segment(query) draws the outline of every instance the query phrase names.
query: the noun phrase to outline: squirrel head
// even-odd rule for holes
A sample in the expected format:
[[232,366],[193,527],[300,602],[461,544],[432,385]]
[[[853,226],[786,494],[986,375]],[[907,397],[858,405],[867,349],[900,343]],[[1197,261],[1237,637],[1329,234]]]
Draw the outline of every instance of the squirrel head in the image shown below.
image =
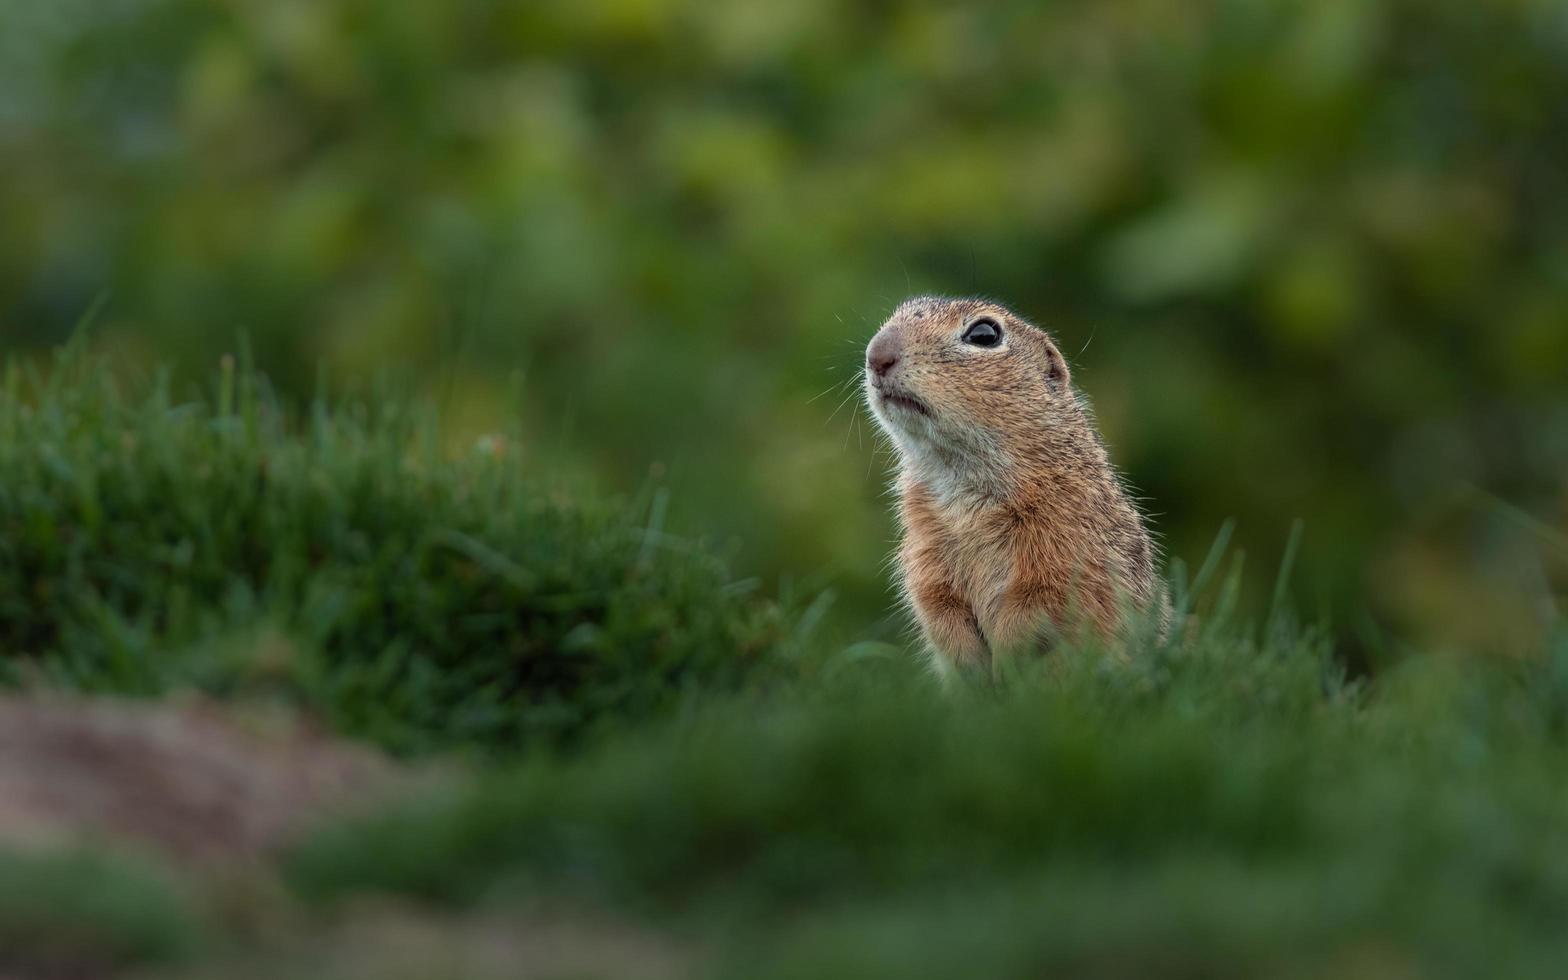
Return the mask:
[[1001,496],[1020,469],[1053,457],[1053,443],[1084,430],[1082,408],[1071,385],[1067,363],[1051,336],[1000,305],[986,300],[919,297],[900,304],[867,346],[864,389],[871,413],[897,446],[905,466],[936,489],[966,490]]

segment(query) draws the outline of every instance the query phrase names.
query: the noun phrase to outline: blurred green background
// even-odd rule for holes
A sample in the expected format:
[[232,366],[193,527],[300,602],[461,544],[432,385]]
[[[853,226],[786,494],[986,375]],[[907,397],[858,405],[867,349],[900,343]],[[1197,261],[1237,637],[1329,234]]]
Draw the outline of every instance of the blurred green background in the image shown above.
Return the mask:
[[455,441],[516,427],[525,459],[626,494],[667,489],[673,526],[736,543],[738,565],[790,590],[833,587],[846,629],[896,632],[884,564],[893,536],[884,490],[889,463],[851,390],[865,341],[901,298],[913,292],[985,293],[1056,333],[1097,408],[1114,456],[1147,501],[1171,555],[1196,562],[1231,516],[1253,567],[1272,567],[1296,518],[1307,527],[1297,588],[1306,612],[1331,614],[1352,653],[1392,634],[1428,645],[1514,653],[1534,646],[1568,588],[1568,15],[1554,0],[1231,0],[990,3],[638,0],[3,0],[0,4],[0,352],[39,352],[62,341],[99,297],[107,297],[91,336],[133,372],[164,362],[197,379],[246,336],[259,365],[292,397],[389,376],[438,405]]

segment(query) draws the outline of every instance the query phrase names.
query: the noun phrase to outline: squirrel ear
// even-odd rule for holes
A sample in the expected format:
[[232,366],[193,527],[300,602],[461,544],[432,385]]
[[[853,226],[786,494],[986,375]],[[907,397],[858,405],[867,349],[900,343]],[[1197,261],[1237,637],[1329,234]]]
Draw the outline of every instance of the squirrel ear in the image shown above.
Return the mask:
[[1048,342],[1046,346],[1047,362],[1046,374],[1048,382],[1059,390],[1065,389],[1069,381],[1070,374],[1066,361],[1054,343]]

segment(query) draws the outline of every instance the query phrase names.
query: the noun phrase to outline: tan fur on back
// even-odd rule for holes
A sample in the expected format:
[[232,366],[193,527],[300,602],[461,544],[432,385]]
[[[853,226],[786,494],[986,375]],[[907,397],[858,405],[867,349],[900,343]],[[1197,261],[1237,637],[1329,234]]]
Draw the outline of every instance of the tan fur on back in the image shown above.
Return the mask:
[[[923,297],[904,302],[885,323],[869,347],[865,385],[867,404],[899,452],[898,490],[903,536],[898,560],[906,598],[939,662],[985,668],[1000,654],[1047,647],[1054,638],[1088,628],[1109,641],[1123,634],[1129,614],[1162,604],[1149,535],[1109,461],[1086,402],[1073,388],[1066,363],[1051,337],[998,304],[982,301]],[[963,342],[963,332],[979,318],[989,318],[1001,327],[1002,342],[991,350]],[[891,363],[884,376],[871,362]]]

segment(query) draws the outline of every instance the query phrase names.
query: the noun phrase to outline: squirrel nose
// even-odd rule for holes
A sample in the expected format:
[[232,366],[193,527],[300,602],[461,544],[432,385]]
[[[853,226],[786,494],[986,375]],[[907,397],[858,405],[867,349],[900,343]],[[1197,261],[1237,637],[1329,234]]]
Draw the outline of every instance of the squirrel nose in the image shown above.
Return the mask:
[[878,334],[869,345],[867,352],[867,366],[877,378],[882,378],[897,364],[900,356],[899,344],[891,333],[885,331]]

